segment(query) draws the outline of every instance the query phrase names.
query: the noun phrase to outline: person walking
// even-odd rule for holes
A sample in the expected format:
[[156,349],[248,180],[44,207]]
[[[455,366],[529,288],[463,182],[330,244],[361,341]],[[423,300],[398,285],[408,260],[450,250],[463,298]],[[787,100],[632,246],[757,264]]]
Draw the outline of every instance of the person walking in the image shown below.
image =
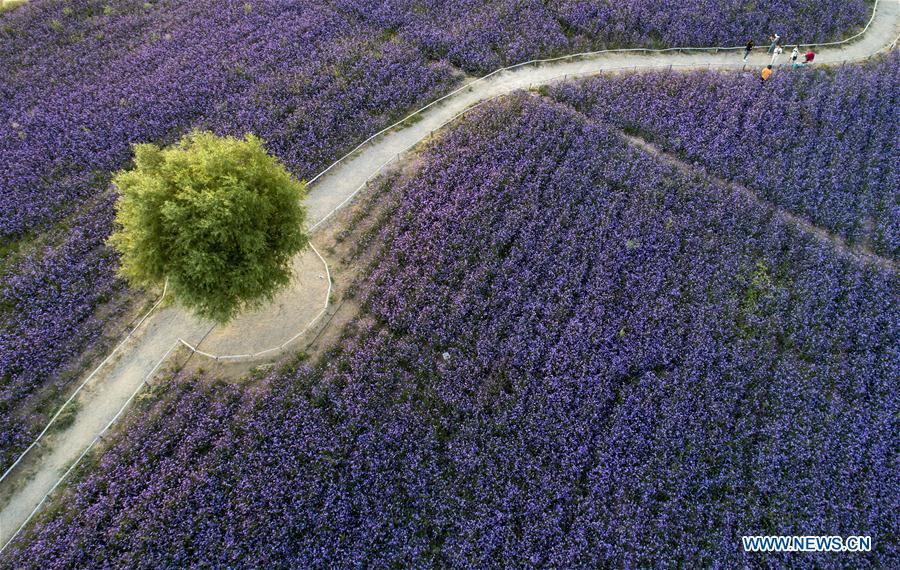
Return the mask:
[[764,83],[763,84],[771,77],[772,73],[772,65],[768,66],[762,70],[761,75],[761,83]]
[[798,60],[799,54],[799,46],[795,46],[792,51],[791,56],[792,69],[793,68],[795,68],[799,66]]
[[754,47],[754,43],[752,39],[749,39],[747,42],[743,58],[743,62],[745,62],[746,63],[751,52]]
[[804,57],[804,62],[802,63],[807,64],[812,63],[815,58],[815,53],[811,50],[805,54]]
[[770,66],[774,66],[777,62],[778,59],[783,52],[783,48],[779,45],[775,49],[773,53],[772,59],[770,63]]
[[773,53],[776,48],[780,42],[780,35],[774,32],[769,38],[771,43],[768,49],[769,54]]

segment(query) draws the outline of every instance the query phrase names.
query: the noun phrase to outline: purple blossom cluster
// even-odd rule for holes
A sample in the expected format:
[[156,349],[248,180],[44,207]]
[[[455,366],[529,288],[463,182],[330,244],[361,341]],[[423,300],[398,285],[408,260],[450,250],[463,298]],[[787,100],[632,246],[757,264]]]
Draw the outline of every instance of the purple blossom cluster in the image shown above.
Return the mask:
[[[898,283],[894,274],[841,257],[829,245],[787,225],[741,193],[692,177],[625,143],[615,131],[561,104],[522,95],[482,107],[427,150],[417,170],[393,186],[396,213],[380,234],[381,251],[358,289],[363,312],[320,365],[290,364],[270,374],[257,389],[244,390],[198,378],[172,380],[169,394],[134,418],[90,472],[1,561],[12,567],[517,567],[744,567],[758,565],[892,567],[898,564],[896,411]],[[740,549],[741,534],[871,534],[873,552],[846,556],[745,554]]]
[[553,96],[599,119],[658,142],[664,148],[701,164],[721,177],[743,183],[772,202],[838,234],[852,243],[897,258],[900,254],[900,167],[898,81],[900,74],[900,53],[895,52],[871,64],[830,69],[782,71],[763,87],[755,74],[686,73],[660,72],[626,76],[607,76],[588,80],[585,85],[565,84],[553,89]]
[[533,58],[570,52],[590,45],[584,37],[571,42],[552,9],[539,0],[427,0],[423,2],[411,0],[339,0],[340,5],[372,21],[399,37],[412,43],[430,57],[447,60],[456,66],[473,73],[486,73],[503,66],[527,61]]
[[836,2],[810,2],[806,0],[770,0],[766,2],[748,2],[744,0],[634,0],[621,2],[586,0],[561,0],[556,9],[559,18],[571,30],[593,37],[608,37],[618,44],[643,45],[652,40],[659,46],[741,46],[751,37],[760,46],[772,32],[779,33],[787,43],[817,43],[834,39],[866,21],[871,14],[871,4],[864,1]]

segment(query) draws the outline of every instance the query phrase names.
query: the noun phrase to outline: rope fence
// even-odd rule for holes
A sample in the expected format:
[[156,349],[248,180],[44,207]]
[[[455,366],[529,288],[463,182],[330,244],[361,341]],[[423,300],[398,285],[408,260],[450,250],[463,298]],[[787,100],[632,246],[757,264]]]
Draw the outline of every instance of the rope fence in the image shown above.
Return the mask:
[[145,387],[171,353],[179,345],[175,342],[155,365],[129,397],[114,416],[95,436],[90,443],[49,490],[44,495],[27,517],[0,550],[0,555],[28,524],[44,504],[49,497],[77,466],[118,419],[140,391]]
[[[558,75],[542,81],[542,85],[547,85],[581,77],[588,77],[611,71],[626,71],[630,70],[634,72],[660,69],[660,66],[651,64],[645,65],[609,66],[600,71],[594,70],[590,70],[579,72],[571,72]],[[708,62],[699,67],[697,64],[685,63],[681,64],[677,63],[669,64],[667,69],[679,68],[683,68],[687,70],[707,68],[705,69],[718,68],[737,68],[741,65],[731,62]],[[874,58],[895,48],[898,42],[900,42],[900,35],[889,44],[861,59],[854,61],[866,61]],[[775,67],[788,67],[790,63],[786,62]],[[828,66],[830,64],[821,64],[816,67]]]
[[322,316],[325,315],[330,305],[330,300],[333,288],[332,279],[328,263],[312,243],[309,244],[311,248],[321,261],[325,268],[328,287],[323,307],[309,323],[293,336],[278,346],[253,353],[234,355],[217,355],[202,351],[196,346],[192,345],[183,339],[179,337],[178,342],[186,347],[193,353],[218,361],[250,361],[258,359],[263,356],[283,352],[291,344],[299,338],[315,325]]
[[30,451],[39,444],[40,441],[65,409],[78,395],[82,390],[96,375],[99,370],[106,365],[119,350],[133,335],[137,330],[146,320],[159,306],[165,298],[168,287],[168,282],[166,280],[163,291],[159,298],[151,308],[139,321],[126,336],[86,378],[60,407],[37,437],[19,456],[16,460],[0,477],[0,483],[5,480],[8,476]]

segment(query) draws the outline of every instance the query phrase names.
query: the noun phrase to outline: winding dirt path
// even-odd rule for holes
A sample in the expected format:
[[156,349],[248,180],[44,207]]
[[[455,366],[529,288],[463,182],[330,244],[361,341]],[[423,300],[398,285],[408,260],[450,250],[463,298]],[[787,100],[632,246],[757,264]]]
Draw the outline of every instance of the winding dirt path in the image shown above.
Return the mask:
[[[272,306],[242,317],[226,328],[216,329],[172,306],[155,312],[88,378],[74,400],[78,410],[73,422],[67,427],[49,431],[0,481],[0,552],[39,509],[64,478],[124,411],[143,385],[155,375],[182,340],[196,348],[203,341],[203,350],[216,354],[250,354],[263,350],[263,340],[277,344],[310,326],[308,319],[322,306],[329,283],[317,276],[328,272],[323,260],[307,255],[295,265],[299,281]],[[363,143],[358,149],[312,180],[306,202],[313,231],[325,223],[333,213],[347,203],[389,163],[401,160],[401,155],[474,106],[508,93],[570,78],[618,70],[676,68],[692,69],[701,68],[742,69],[740,50],[680,50],[621,50],[522,64],[478,79],[414,113],[419,120],[406,128],[384,130]],[[863,60],[893,47],[900,33],[900,0],[880,0],[867,32],[851,43],[820,49],[815,63],[830,64]],[[753,54],[746,67],[757,70],[770,61],[763,49]],[[277,357],[281,350],[268,353]]]
[[619,133],[623,140],[669,163],[686,175],[699,175],[718,186],[736,191],[766,211],[772,211],[777,218],[786,223],[795,227],[817,239],[821,243],[837,251],[840,255],[864,264],[873,265],[887,272],[897,272],[900,268],[896,262],[867,249],[849,244],[841,237],[782,207],[778,206],[748,187],[722,178],[713,174],[702,166],[688,163],[677,156],[642,138],[624,133]]

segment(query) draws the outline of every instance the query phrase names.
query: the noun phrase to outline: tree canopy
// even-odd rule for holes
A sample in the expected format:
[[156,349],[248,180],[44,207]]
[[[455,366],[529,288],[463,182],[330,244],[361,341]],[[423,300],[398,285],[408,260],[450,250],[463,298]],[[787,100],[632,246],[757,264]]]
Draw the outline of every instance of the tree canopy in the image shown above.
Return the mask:
[[108,241],[121,253],[121,272],[133,285],[144,286],[160,284],[167,280],[178,301],[201,316],[221,322],[228,321],[240,311],[269,299],[291,280],[291,258],[309,243],[304,228],[306,212],[300,201],[305,192],[305,184],[297,180],[273,157],[266,152],[263,141],[250,134],[243,138],[219,137],[207,132],[193,132],[171,147],[163,149],[153,144],[134,145],[134,168],[116,174],[113,181],[120,194],[116,209],[117,229]]

